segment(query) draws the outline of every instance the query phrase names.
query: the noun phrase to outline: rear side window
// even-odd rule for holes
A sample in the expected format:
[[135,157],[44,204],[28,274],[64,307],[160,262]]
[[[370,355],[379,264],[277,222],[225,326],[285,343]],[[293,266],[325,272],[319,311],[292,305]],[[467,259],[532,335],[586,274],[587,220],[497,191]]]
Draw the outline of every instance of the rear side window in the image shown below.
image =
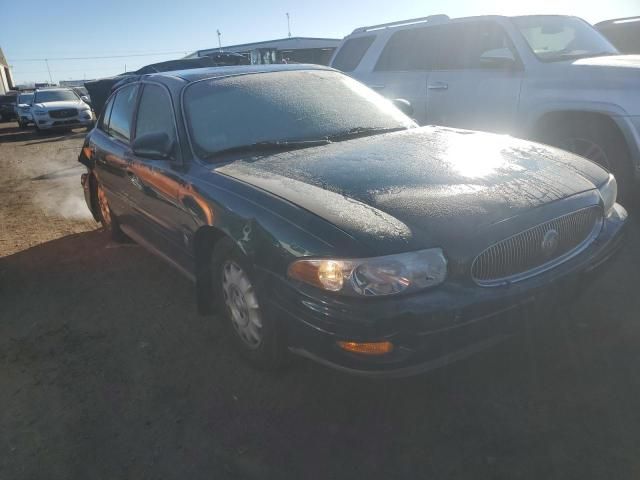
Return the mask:
[[372,44],[376,37],[375,35],[369,35],[350,39],[345,42],[344,43],[338,52],[332,64],[332,67],[345,72],[351,72],[356,68]]
[[136,123],[136,136],[152,133],[167,133],[170,139],[176,141],[176,135],[174,118],[171,101],[168,94],[162,87],[155,85],[148,84],[144,86],[141,98]]
[[434,57],[441,45],[438,45],[433,27],[423,27],[421,28],[413,28],[398,31],[391,36],[382,52],[377,64],[374,70],[381,71],[404,71],[427,70],[433,63]]
[[108,128],[113,104],[116,97],[114,94],[109,100],[104,108],[100,123],[99,128],[105,132],[108,132]]
[[128,142],[130,140],[132,116],[134,111],[138,88],[138,85],[130,85],[120,89],[117,93],[111,112],[107,131],[109,135]]

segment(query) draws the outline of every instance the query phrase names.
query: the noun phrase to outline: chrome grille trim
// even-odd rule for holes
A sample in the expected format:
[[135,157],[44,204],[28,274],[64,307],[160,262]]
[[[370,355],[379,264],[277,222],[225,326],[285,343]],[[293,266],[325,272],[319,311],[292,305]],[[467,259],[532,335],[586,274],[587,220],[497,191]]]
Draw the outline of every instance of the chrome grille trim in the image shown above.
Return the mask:
[[[538,225],[500,241],[487,248],[474,259],[471,268],[471,276],[479,286],[499,286],[524,280],[549,270],[577,255],[587,248],[599,234],[603,224],[602,209],[598,206],[591,206],[562,216]],[[560,239],[556,251],[549,257],[544,257],[542,245],[543,239],[551,229],[557,231]]]

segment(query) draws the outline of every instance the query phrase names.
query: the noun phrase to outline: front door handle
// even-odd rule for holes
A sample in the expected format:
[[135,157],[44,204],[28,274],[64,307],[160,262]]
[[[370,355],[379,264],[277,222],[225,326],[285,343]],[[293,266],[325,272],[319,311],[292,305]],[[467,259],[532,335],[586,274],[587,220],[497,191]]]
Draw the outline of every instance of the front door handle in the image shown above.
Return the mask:
[[447,90],[448,88],[448,84],[443,82],[436,82],[432,84],[428,84],[427,88],[430,90]]
[[385,88],[385,85],[379,84],[375,84],[377,85],[368,85],[371,89],[376,90],[381,90]]

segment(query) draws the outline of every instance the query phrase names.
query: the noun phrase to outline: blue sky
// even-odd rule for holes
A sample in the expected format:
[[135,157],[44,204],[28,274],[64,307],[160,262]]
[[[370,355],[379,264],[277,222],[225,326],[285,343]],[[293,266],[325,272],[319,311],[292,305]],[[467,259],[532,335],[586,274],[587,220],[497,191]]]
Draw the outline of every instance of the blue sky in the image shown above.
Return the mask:
[[[422,0],[272,0],[268,2],[253,0],[235,0],[226,2],[207,0],[185,0],[162,2],[147,0],[59,0],[53,1],[31,0],[26,3],[13,0],[0,0],[0,9],[3,18],[0,42],[18,83],[48,80],[46,62],[24,60],[50,58],[49,64],[54,81],[71,79],[94,78],[120,73],[125,69],[134,70],[146,64],[180,57],[195,50],[217,46],[216,28],[221,30],[223,44],[227,45],[285,37],[287,33],[286,12],[291,14],[293,35],[341,38],[358,26],[441,13],[454,17],[470,15],[552,13],[577,15],[593,23],[612,18],[640,15],[640,0],[609,0],[605,2],[582,0]],[[146,54],[114,59],[69,60],[52,60],[61,57],[106,56]],[[160,52],[180,52],[160,55],[146,55]]]

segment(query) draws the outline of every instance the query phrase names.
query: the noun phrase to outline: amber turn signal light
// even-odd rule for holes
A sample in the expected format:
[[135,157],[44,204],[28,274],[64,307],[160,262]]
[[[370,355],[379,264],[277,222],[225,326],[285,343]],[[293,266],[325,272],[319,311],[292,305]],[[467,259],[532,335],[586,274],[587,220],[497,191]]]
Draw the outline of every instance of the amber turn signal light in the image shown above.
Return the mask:
[[379,342],[365,342],[365,343],[349,341],[338,341],[337,344],[343,349],[350,352],[367,355],[383,355],[392,352],[394,347],[392,343],[387,341]]

